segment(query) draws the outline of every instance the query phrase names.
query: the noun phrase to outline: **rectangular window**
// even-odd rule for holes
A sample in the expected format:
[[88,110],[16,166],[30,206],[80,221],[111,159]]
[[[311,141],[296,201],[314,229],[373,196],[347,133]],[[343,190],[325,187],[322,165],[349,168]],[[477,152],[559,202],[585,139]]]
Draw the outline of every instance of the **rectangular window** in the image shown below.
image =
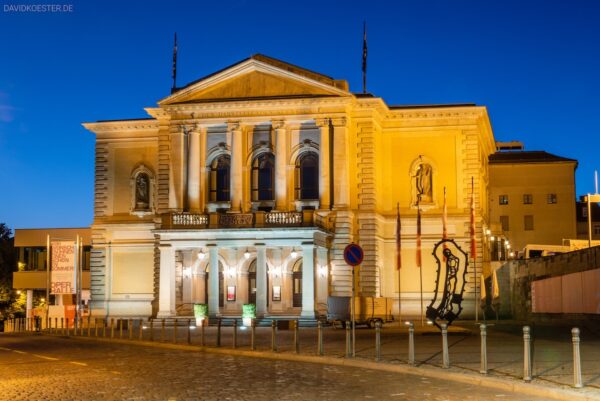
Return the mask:
[[582,209],[582,217],[587,218],[588,215],[587,210],[587,206],[583,206]]
[[523,204],[533,204],[533,195],[531,194],[524,194],[523,197]]
[[547,203],[550,204],[556,204],[557,202],[557,194],[553,193],[549,193],[547,196]]
[[534,220],[533,215],[525,215],[524,218],[524,230],[529,231],[534,230]]
[[593,234],[596,235],[600,235],[600,224],[594,224],[593,229]]
[[500,216],[500,220],[501,226],[503,231],[509,231],[509,216]]
[[499,198],[499,204],[502,205],[508,205],[508,195],[500,195]]

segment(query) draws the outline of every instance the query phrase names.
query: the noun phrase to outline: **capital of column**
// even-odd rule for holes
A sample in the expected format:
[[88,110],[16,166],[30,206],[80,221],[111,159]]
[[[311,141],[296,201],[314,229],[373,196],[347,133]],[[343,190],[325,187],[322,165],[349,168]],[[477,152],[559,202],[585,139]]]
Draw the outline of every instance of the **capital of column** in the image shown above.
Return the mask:
[[278,120],[271,120],[271,125],[274,130],[277,130],[284,129],[286,124],[286,121],[282,119]]
[[227,130],[230,131],[240,131],[241,129],[241,125],[240,121],[228,121],[227,124]]
[[336,117],[331,119],[333,127],[346,127],[347,123],[347,118],[345,117]]
[[329,118],[317,118],[313,121],[315,121],[315,125],[316,125],[321,128],[327,127],[329,124]]

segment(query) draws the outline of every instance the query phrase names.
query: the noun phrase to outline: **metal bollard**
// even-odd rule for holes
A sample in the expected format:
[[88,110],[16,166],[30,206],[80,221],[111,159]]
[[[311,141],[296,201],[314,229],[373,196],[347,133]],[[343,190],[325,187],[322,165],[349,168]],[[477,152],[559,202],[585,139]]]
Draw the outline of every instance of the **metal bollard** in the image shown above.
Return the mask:
[[317,351],[319,356],[323,356],[323,338],[322,323],[323,322],[319,321],[317,323],[317,332],[318,348],[317,346],[318,351]]
[[173,332],[173,336],[172,341],[174,344],[177,343],[177,338],[178,322],[178,318],[174,319]]
[[55,317],[55,325],[54,334],[58,334],[58,319],[59,318]]
[[191,319],[188,319],[187,322],[187,344],[191,344]]
[[47,330],[49,334],[52,334],[52,322],[50,318],[48,318],[47,321]]
[[208,321],[206,320],[208,319],[202,319],[201,324],[201,346],[204,347],[205,345],[205,326]]
[[106,330],[108,323],[108,322],[106,318],[102,318],[101,320],[102,324],[102,337],[105,338],[106,336]]
[[139,325],[138,330],[139,328],[139,334],[138,339],[139,341],[143,341],[143,319],[139,319]]
[[415,363],[415,355],[414,334],[414,323],[410,321],[409,326],[409,335],[408,356],[408,361],[409,365],[414,365]]
[[530,326],[524,326],[523,329],[524,351],[524,357],[523,380],[529,383],[532,379],[531,368],[531,341]]
[[348,321],[346,321],[345,329],[346,331],[346,356],[347,358],[351,357],[351,331],[350,322]]
[[233,343],[232,345],[234,349],[237,348],[237,319],[234,319],[233,322]]
[[98,337],[98,329],[97,318],[95,318],[94,321],[94,337]]
[[441,323],[441,327],[443,354],[442,368],[446,369],[450,367],[449,356],[448,344],[447,333],[447,324],[445,323]]
[[221,326],[222,322],[221,318],[218,318],[217,325],[217,333],[216,346],[219,347],[221,346]]
[[89,316],[88,314],[87,329],[87,337],[90,337],[91,335],[91,321]]
[[123,319],[118,319],[119,338],[120,339],[124,338],[123,337]]
[[271,350],[274,352],[278,351],[277,350],[277,343],[276,339],[277,333],[277,322],[274,320],[272,320],[272,335]]
[[161,342],[165,341],[165,318],[161,319],[161,333],[160,340]]
[[69,318],[67,318],[65,319],[66,325],[65,323],[66,327],[66,335],[67,337],[70,336],[70,329],[69,322]]
[[573,351],[573,358],[574,388],[583,388],[581,367],[580,350],[580,330],[576,327],[571,330],[572,335]]
[[380,321],[376,321],[375,325],[376,343],[376,361],[380,361],[381,357],[381,323]]
[[131,318],[129,319],[128,320],[128,336],[129,340],[132,340],[133,338],[133,327],[132,322],[133,322]]
[[114,337],[114,331],[115,327],[114,326],[114,318],[111,318],[110,323],[110,338],[113,339]]
[[154,341],[153,329],[153,325],[154,319],[150,318],[150,340],[151,342]]
[[487,374],[488,372],[487,361],[487,328],[485,324],[480,324],[481,349],[480,372],[482,374]]
[[60,333],[62,335],[64,335],[64,318],[61,317],[61,321],[60,328],[61,328]]
[[299,320],[295,320],[294,323],[294,346],[295,352],[297,355],[300,351],[299,344]]
[[253,351],[256,349],[255,344],[255,340],[256,322],[254,318],[252,318],[251,321],[251,350]]

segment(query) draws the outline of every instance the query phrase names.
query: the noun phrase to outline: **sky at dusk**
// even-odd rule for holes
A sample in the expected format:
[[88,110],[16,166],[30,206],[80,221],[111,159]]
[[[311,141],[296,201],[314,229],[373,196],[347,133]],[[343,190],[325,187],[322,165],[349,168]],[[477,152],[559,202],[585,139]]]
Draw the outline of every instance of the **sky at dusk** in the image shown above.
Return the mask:
[[600,1],[460,1],[252,1],[65,1],[59,3],[72,5],[72,12],[42,13],[8,11],[8,4],[46,4],[45,2],[0,1],[0,219],[12,228],[88,226],[93,221],[94,137],[80,123],[99,120],[148,117],[143,108],[155,106],[156,102],[170,93],[173,32],[178,31],[178,82],[180,86],[259,52],[349,82],[351,91],[361,91],[362,23],[368,21],[368,90],[390,105],[470,103],[487,106],[496,140],[522,140],[527,150],[543,150],[580,161],[576,174],[578,195],[593,191],[593,171],[599,168],[600,132],[596,117],[600,114]]

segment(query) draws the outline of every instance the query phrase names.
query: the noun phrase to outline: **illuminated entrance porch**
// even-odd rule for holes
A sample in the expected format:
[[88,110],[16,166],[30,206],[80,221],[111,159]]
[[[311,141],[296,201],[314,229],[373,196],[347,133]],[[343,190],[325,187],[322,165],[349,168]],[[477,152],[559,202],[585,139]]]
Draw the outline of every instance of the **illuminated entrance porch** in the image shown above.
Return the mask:
[[193,304],[207,303],[210,317],[227,316],[241,316],[242,305],[252,303],[256,305],[257,317],[296,316],[309,319],[315,318],[319,305],[325,305],[328,293],[328,250],[326,246],[327,233],[317,228],[299,228],[271,229],[173,230],[156,230],[159,260],[158,297],[158,308],[156,316],[160,318],[193,315]]

